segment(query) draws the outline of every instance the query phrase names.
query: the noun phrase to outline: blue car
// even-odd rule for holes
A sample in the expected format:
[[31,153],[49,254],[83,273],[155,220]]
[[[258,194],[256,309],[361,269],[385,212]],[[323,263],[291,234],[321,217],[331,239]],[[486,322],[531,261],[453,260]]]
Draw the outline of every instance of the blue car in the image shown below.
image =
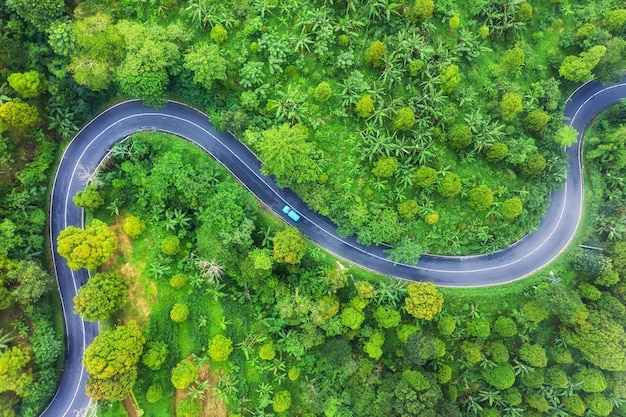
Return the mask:
[[290,206],[286,205],[285,205],[282,210],[283,214],[284,213],[295,222],[299,221],[300,217]]

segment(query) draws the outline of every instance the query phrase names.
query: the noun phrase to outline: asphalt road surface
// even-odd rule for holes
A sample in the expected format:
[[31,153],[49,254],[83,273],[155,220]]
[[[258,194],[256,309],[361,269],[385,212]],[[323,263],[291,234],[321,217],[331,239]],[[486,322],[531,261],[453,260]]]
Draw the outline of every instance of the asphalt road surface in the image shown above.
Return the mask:
[[[407,280],[430,281],[438,285],[461,287],[495,285],[519,279],[545,266],[563,251],[571,240],[578,226],[582,210],[581,139],[587,127],[600,111],[626,97],[626,76],[619,84],[606,86],[593,81],[580,87],[567,101],[565,111],[568,122],[580,132],[579,142],[566,150],[569,158],[568,179],[564,188],[552,193],[550,206],[538,229],[506,249],[487,255],[452,257],[424,255],[416,266],[388,262],[383,247],[369,247],[358,244],[354,238],[343,239],[337,236],[335,226],[330,220],[311,211],[301,199],[288,189],[280,189],[271,178],[260,173],[260,162],[248,148],[228,133],[217,132],[205,114],[182,104],[170,102],[162,109],[149,108],[136,101],[124,102],[110,108],[96,117],[80,131],[68,146],[58,167],[51,196],[50,215],[50,236],[57,279],[63,307],[67,345],[64,370],[57,393],[42,415],[46,417],[74,416],[90,404],[85,392],[86,372],[81,362],[84,350],[99,332],[98,324],[85,322],[73,312],[73,299],[79,286],[87,281],[87,270],[72,271],[56,251],[56,239],[60,231],[71,225],[84,227],[83,212],[72,203],[72,196],[83,188],[115,143],[138,131],[159,131],[174,134],[196,144],[222,163],[235,177],[263,203],[317,244],[340,257],[379,273]],[[286,203],[302,215],[298,224],[291,221],[281,210]]]

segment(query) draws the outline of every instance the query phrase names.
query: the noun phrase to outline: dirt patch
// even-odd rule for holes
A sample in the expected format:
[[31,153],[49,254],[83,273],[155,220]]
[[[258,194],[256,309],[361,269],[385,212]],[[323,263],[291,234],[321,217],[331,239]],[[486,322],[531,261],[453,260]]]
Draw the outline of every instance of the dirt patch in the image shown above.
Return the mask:
[[[202,411],[200,415],[202,417],[227,417],[228,414],[225,402],[218,399],[215,393],[215,388],[218,383],[218,375],[214,373],[208,364],[203,364],[199,369],[198,382],[207,387],[203,390],[204,394],[204,399],[197,398],[196,401],[202,404]],[[176,408],[181,401],[190,397],[188,390],[176,390],[174,398],[174,408]],[[192,384],[192,387],[198,388],[199,384]]]
[[124,318],[136,320],[140,327],[146,324],[148,320],[152,305],[156,304],[156,300],[157,288],[154,282],[142,279],[137,272],[134,266],[130,263],[126,263],[120,267],[119,271],[126,279],[129,291],[129,299],[128,304],[125,309]]
[[131,396],[128,396],[124,401],[124,407],[129,417],[139,417],[140,415],[135,402]]

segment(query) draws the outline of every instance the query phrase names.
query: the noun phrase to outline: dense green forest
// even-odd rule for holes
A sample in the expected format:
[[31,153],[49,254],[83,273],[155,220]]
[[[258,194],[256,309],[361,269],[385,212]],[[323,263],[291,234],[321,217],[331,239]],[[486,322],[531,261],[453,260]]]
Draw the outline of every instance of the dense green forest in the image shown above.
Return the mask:
[[[46,215],[51,172],[61,150],[81,125],[109,104],[131,97],[159,107],[167,98],[181,100],[207,112],[217,127],[230,130],[260,155],[264,171],[295,191],[314,209],[336,221],[342,234],[357,236],[362,243],[388,243],[403,249],[405,260],[415,261],[421,252],[460,254],[492,251],[506,246],[536,227],[547,206],[549,191],[562,185],[566,164],[561,145],[571,143],[574,132],[562,127],[563,100],[576,86],[594,77],[607,81],[626,66],[626,10],[619,0],[506,1],[496,0],[188,0],[120,1],[0,0],[0,417],[35,416],[53,394],[63,348],[59,306],[46,243]],[[88,320],[102,320],[108,329],[88,350],[84,362],[91,374],[89,394],[104,401],[101,413],[123,413],[118,402],[132,391],[145,416],[243,415],[354,416],[443,416],[626,415],[625,302],[626,229],[624,134],[625,106],[607,110],[590,131],[586,145],[588,196],[583,243],[605,250],[572,249],[555,267],[560,283],[536,276],[511,289],[489,289],[481,293],[443,290],[424,283],[405,285],[342,264],[275,219],[209,158],[168,137],[139,135],[116,147],[104,171],[74,201],[88,211],[88,231],[67,230],[59,250],[75,268],[88,267],[94,276],[76,298],[77,311]],[[84,262],[71,259],[72,244],[90,234],[103,238],[104,256]],[[121,353],[104,376],[91,358],[112,345]]]

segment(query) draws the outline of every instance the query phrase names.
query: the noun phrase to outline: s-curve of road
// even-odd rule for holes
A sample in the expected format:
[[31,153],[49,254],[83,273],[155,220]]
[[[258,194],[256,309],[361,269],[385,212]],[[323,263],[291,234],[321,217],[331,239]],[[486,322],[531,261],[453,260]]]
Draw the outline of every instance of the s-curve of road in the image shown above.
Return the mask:
[[[149,108],[134,100],[115,105],[94,118],[82,129],[67,147],[57,170],[51,196],[50,213],[50,235],[54,264],[64,313],[67,345],[64,370],[57,393],[42,415],[46,417],[72,416],[90,404],[85,392],[86,372],[81,362],[85,348],[99,332],[98,324],[86,322],[73,313],[73,299],[79,286],[86,282],[88,275],[86,270],[72,271],[57,253],[56,239],[60,231],[71,225],[83,227],[83,212],[72,203],[72,196],[86,185],[86,178],[96,170],[115,143],[138,131],[159,131],[174,134],[196,144],[220,162],[263,203],[317,244],[344,259],[383,274],[407,280],[430,281],[438,285],[462,287],[495,285],[521,278],[545,266],[563,251],[574,235],[581,217],[582,203],[581,143],[585,129],[600,111],[626,97],[626,76],[619,84],[611,85],[590,82],[580,87],[567,101],[564,112],[568,122],[580,132],[578,143],[567,149],[569,163],[567,183],[563,188],[552,193],[550,206],[538,229],[508,248],[488,255],[453,257],[423,255],[418,266],[397,264],[388,261],[383,247],[359,245],[354,238],[340,238],[333,223],[328,219],[311,211],[299,197],[288,189],[280,189],[272,178],[261,174],[259,160],[250,150],[230,134],[217,132],[205,114],[179,103],[169,102],[161,109]],[[301,220],[294,224],[281,210],[286,203],[301,214]]]

